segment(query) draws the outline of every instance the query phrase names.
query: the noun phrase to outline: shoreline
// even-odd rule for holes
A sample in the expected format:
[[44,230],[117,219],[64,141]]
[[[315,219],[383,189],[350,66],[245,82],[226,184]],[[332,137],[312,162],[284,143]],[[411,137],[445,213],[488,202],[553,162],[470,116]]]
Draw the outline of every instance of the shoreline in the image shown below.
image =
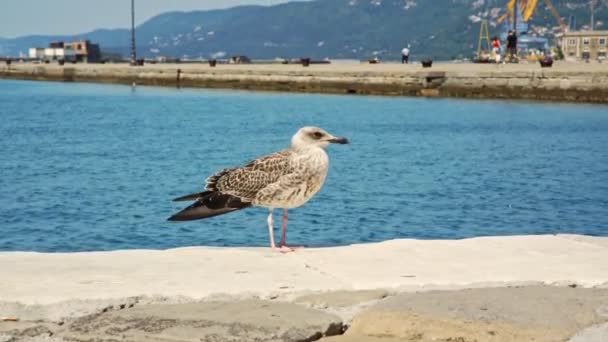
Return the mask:
[[313,64],[309,66],[272,64],[218,64],[215,68],[202,64],[151,64],[141,67],[132,67],[122,64],[81,64],[71,65],[15,63],[0,67],[0,78],[8,79],[150,85],[154,86],[272,91],[362,95],[445,97],[496,99],[517,99],[608,104],[608,66],[600,63],[576,63],[558,62],[551,68],[542,68],[537,64],[508,64],[504,65],[478,64],[437,64],[430,68],[423,68],[419,65],[383,64]]
[[375,341],[492,341],[497,342],[534,341],[601,341],[608,333],[608,237],[558,234],[522,236],[482,237],[459,240],[396,240],[339,247],[309,248],[285,255],[264,248],[188,247],[165,250],[130,250],[68,253],[0,252],[0,317],[14,318],[18,321],[0,321],[0,341],[83,341],[93,339],[97,341],[192,341],[196,340],[231,341],[316,341],[340,342]]

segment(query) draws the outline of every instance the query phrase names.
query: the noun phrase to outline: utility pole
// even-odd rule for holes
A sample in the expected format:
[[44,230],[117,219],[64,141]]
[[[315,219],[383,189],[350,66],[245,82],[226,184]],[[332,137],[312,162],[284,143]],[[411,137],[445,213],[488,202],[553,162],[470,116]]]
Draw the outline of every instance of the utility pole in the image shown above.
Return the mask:
[[590,28],[592,32],[594,29],[594,18],[595,4],[595,0],[591,0],[590,7],[591,5],[591,19]]
[[136,52],[135,31],[135,3],[134,5],[135,0],[131,0],[131,53],[131,59],[130,64],[133,66],[137,65],[136,64]]
[[517,36],[517,19],[519,11],[518,8],[518,0],[516,0],[514,4],[513,17],[513,30],[516,36]]

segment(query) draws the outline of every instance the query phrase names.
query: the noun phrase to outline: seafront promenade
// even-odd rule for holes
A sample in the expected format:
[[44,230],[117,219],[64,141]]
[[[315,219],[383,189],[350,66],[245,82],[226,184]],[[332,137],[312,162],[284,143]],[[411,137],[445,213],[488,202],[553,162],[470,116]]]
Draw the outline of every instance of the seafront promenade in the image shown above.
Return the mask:
[[506,342],[525,341],[605,341],[608,334],[608,238],[576,235],[540,235],[531,236],[484,237],[461,240],[397,240],[339,247],[304,249],[285,255],[262,248],[230,248],[190,247],[167,250],[132,250],[101,252],[64,253],[0,252],[0,318],[0,341],[314,341],[320,339],[330,341],[496,341]]
[[496,65],[492,64],[446,63],[436,63],[430,68],[424,68],[419,64],[404,65],[391,63],[383,64],[312,64],[307,67],[297,64],[218,64],[214,67],[204,64],[149,64],[135,68],[125,64],[42,64],[14,63],[0,66],[0,78],[76,82],[93,82],[182,87],[215,88],[318,93],[445,97],[516,99],[600,103],[608,103],[608,63],[576,63],[556,62],[552,68],[541,68],[538,63]]

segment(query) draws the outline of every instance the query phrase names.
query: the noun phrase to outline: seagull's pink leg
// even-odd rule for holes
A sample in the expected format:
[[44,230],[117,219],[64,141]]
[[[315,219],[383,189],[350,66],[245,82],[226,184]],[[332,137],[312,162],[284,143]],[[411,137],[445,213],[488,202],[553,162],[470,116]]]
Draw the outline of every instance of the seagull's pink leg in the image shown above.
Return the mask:
[[282,231],[281,240],[279,246],[280,246],[282,250],[290,251],[294,251],[297,249],[303,248],[302,246],[292,247],[286,245],[286,234],[288,219],[288,209],[284,207],[282,217]]
[[283,209],[282,218],[282,232],[281,237],[280,246],[285,246],[286,242],[286,234],[288,218],[288,209],[286,208]]
[[[273,209],[270,209],[269,211],[268,220],[267,218],[269,232],[270,244],[272,250],[284,253],[292,252],[294,250],[292,249],[281,245],[278,249],[275,244],[274,238],[273,225]],[[283,235],[284,237],[284,232]]]

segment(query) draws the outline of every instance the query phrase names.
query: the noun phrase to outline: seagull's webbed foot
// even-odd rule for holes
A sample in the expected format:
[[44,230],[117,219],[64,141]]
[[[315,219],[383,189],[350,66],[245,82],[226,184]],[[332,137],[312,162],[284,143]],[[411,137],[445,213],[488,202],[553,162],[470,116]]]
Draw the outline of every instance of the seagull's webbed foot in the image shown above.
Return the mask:
[[284,243],[280,243],[279,246],[279,248],[286,249],[290,249],[291,251],[295,251],[300,250],[305,248],[305,246],[297,245],[299,246],[288,245]]
[[294,252],[297,251],[295,250],[297,249],[286,246],[282,246],[276,247],[276,246],[272,248],[273,251],[282,253],[283,254]]

